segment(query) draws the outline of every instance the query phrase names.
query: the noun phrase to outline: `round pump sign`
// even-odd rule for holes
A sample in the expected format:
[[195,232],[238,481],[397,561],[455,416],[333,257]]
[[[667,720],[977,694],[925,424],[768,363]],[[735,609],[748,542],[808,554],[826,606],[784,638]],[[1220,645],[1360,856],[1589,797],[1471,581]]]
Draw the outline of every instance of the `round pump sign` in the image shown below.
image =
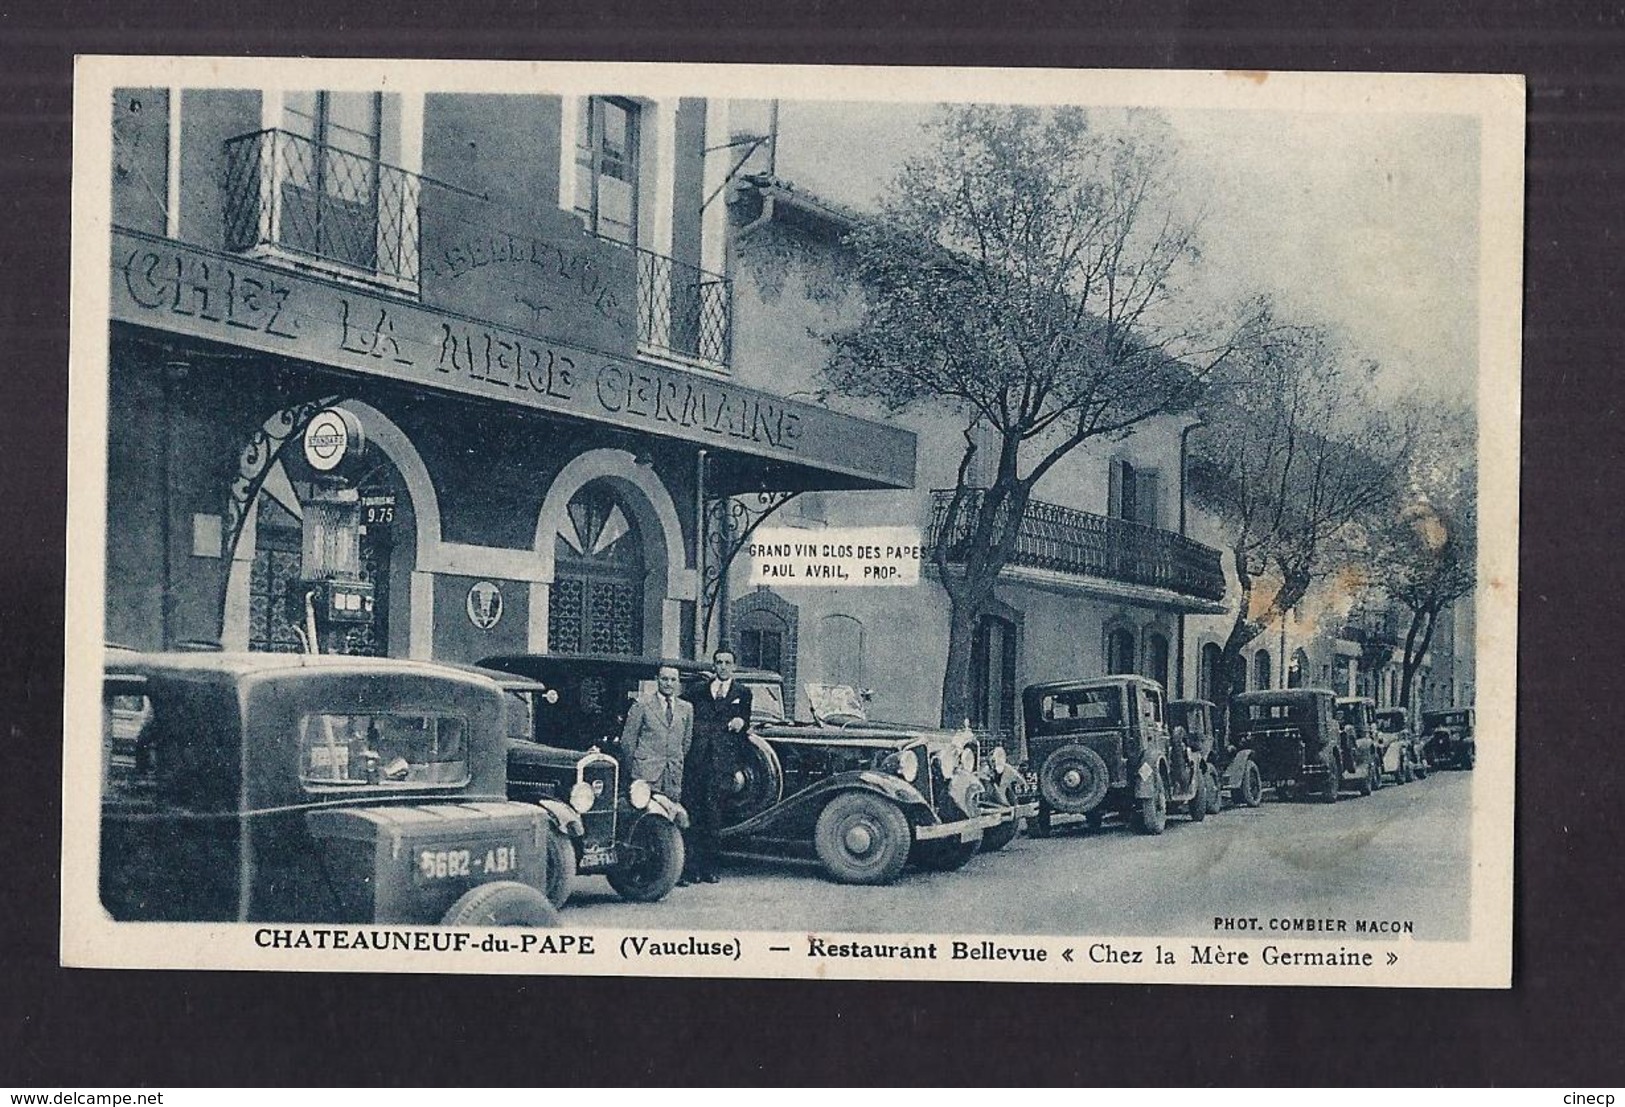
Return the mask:
[[350,456],[359,452],[361,444],[361,427],[351,412],[330,408],[317,413],[306,427],[303,437],[304,458],[313,470],[325,473],[334,471]]

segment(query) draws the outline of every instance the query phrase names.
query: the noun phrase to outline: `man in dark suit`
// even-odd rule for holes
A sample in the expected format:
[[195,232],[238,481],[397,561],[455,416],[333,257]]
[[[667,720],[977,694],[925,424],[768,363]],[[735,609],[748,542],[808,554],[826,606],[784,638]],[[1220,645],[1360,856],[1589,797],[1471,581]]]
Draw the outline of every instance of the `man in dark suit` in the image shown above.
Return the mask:
[[684,768],[685,790],[681,798],[691,817],[687,853],[691,870],[684,875],[688,882],[716,883],[719,879],[721,807],[741,762],[741,749],[751,717],[752,695],[748,687],[734,680],[736,660],[732,651],[720,648],[712,654],[716,673],[714,680],[695,686],[689,694],[694,708],[694,737]]
[[694,731],[694,713],[691,705],[679,697],[679,674],[677,668],[668,665],[659,667],[655,692],[636,701],[628,713],[621,738],[621,744],[632,776],[649,782],[657,791],[674,798],[682,796],[685,758],[692,743]]

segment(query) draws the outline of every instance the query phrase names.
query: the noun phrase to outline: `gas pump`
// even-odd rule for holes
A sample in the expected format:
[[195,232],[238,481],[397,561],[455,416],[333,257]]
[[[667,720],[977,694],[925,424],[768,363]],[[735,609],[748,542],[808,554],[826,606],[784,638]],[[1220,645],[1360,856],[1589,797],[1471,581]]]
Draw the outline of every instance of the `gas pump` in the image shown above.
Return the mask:
[[374,585],[362,579],[360,554],[361,496],[350,479],[364,460],[366,445],[359,422],[350,412],[334,407],[317,413],[307,426],[303,439],[305,458],[315,476],[309,500],[302,507],[301,577],[289,584],[288,617],[297,626],[307,653],[340,653],[348,630],[372,621],[375,598]]

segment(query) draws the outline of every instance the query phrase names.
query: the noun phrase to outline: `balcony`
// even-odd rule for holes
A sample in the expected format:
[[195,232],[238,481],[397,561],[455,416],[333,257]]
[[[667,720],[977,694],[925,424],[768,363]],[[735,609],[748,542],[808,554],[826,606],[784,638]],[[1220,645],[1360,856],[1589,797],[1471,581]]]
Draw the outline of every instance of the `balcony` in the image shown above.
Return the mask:
[[[1040,501],[1030,501],[1023,518],[1008,568],[1027,569],[1074,578],[1110,582],[1208,602],[1190,608],[1205,611],[1225,598],[1226,582],[1219,551],[1172,532]],[[981,491],[968,493],[950,544],[949,561],[963,563],[971,516],[980,505]],[[932,518],[926,543],[933,548],[945,526],[952,490],[932,491]]]
[[419,224],[421,177],[399,168],[281,130],[264,130],[226,141],[225,242],[231,250],[279,255],[343,277],[413,293],[418,290],[420,253]]
[[630,247],[611,239],[603,239],[633,252],[637,260],[638,345],[640,353],[716,372],[727,372],[731,359],[731,339],[732,281],[728,278],[642,248]]

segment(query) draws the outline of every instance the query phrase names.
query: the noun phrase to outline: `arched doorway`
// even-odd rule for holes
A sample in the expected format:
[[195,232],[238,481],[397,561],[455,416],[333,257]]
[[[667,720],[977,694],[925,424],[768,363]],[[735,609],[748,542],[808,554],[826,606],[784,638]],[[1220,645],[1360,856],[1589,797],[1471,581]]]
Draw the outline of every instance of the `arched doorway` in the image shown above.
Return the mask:
[[1168,637],[1159,631],[1152,631],[1145,636],[1145,659],[1144,674],[1162,685],[1166,692],[1169,686],[1170,645]]
[[1292,688],[1303,687],[1306,681],[1310,663],[1307,653],[1300,647],[1294,653],[1287,672],[1287,687]]
[[606,479],[586,483],[570,500],[555,539],[553,588],[548,610],[548,648],[558,652],[635,655],[644,651],[647,567],[644,559],[642,534],[634,511]]
[[[433,486],[419,456],[402,431],[376,408],[355,399],[334,404],[356,415],[373,450],[358,476],[343,484],[344,493],[358,496],[360,513],[359,564],[360,578],[374,584],[373,617],[348,629],[335,645],[346,654],[428,657],[432,612],[414,603],[414,575],[423,552],[439,544],[438,508]],[[262,474],[257,496],[246,506],[244,523],[233,550],[225,589],[221,641],[225,648],[267,652],[298,652],[304,649],[297,610],[289,610],[290,584],[302,576],[304,516],[321,483],[296,445],[266,451],[263,431],[245,447],[239,480]],[[293,428],[291,408],[267,418],[265,428]],[[261,468],[250,473],[247,461],[257,455]]]
[[1013,742],[1016,723],[1017,624],[1013,619],[985,612],[978,620],[972,646],[971,671],[970,724]]
[[1122,626],[1109,631],[1106,636],[1105,671],[1107,675],[1131,674],[1136,671],[1136,658],[1135,639],[1132,631]]

